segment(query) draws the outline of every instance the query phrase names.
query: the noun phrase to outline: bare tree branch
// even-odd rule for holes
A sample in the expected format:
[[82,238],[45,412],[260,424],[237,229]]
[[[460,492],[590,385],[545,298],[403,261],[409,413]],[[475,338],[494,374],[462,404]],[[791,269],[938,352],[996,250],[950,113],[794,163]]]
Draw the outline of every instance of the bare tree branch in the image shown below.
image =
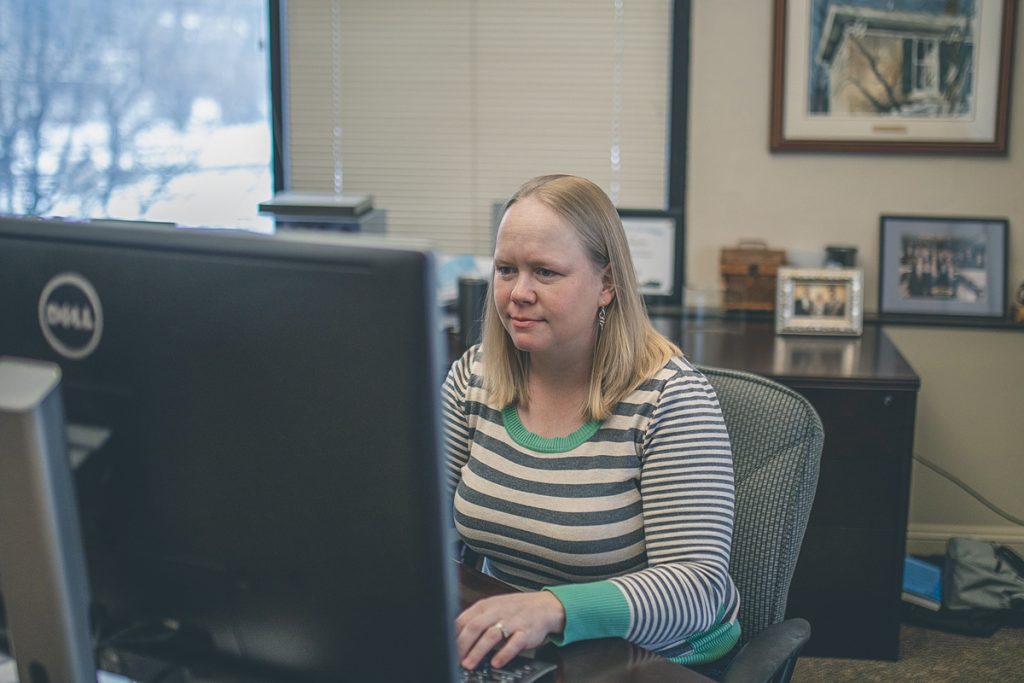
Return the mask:
[[857,36],[850,34],[850,40],[857,48],[867,61],[872,73],[883,87],[889,100],[888,104],[881,102],[875,98],[871,98],[872,102],[878,103],[875,106],[885,107],[878,111],[890,111],[899,109],[902,100],[896,94],[891,85],[885,78],[879,69],[878,62]]
[[250,19],[252,9],[242,2],[186,3],[163,0],[2,0],[0,7],[0,210],[13,213],[81,212],[105,211],[115,197],[131,196],[142,213],[159,200],[175,177],[194,169],[198,150],[172,149],[156,154],[140,153],[140,144],[165,128],[185,137],[189,131],[194,102],[203,97],[216,101],[223,115],[241,123],[262,117],[260,101],[251,97],[251,75],[266,67],[257,60],[236,57],[248,40],[236,28]]

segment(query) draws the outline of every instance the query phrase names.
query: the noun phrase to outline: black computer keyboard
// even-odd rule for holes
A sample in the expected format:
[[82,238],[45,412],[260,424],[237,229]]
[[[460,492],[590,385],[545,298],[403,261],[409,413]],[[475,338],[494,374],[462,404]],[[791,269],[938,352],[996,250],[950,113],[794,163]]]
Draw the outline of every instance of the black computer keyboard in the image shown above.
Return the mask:
[[555,670],[558,666],[548,662],[520,656],[516,657],[502,668],[494,668],[484,661],[474,670],[460,669],[460,683],[533,683],[542,680],[546,674]]

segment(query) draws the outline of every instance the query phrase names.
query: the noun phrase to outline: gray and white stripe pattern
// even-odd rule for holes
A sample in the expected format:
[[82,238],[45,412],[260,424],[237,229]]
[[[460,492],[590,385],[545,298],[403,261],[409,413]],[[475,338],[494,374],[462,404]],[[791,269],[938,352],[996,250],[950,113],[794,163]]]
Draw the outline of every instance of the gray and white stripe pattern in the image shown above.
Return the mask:
[[487,558],[485,568],[496,577],[525,589],[609,579],[622,591],[630,609],[629,640],[653,650],[671,649],[689,636],[735,618],[739,600],[728,572],[734,501],[733,470],[729,440],[713,388],[685,359],[675,358],[621,402],[590,438],[564,452],[542,452],[516,443],[506,430],[500,406],[491,405],[482,381],[483,368],[476,346],[452,366],[443,389],[448,485],[454,499],[455,526],[466,544]]

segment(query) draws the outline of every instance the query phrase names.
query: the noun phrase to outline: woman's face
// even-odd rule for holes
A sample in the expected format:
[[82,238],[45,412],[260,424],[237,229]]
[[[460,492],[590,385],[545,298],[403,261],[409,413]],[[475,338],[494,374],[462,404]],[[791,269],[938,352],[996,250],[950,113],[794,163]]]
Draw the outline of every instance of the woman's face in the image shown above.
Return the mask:
[[496,242],[493,292],[496,307],[503,325],[516,347],[525,352],[569,359],[590,355],[596,342],[598,309],[609,304],[614,296],[609,279],[603,276],[585,251],[572,225],[535,197],[527,197],[511,205],[500,223]]

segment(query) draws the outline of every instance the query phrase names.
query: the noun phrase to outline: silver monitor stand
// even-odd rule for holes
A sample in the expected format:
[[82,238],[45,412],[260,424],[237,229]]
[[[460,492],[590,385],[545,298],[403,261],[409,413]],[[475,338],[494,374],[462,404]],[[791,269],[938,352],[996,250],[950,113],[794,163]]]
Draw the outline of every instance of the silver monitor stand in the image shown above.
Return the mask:
[[76,499],[66,450],[63,406],[60,391],[61,369],[54,364],[0,357],[0,590],[3,594],[12,653],[16,660],[20,683],[96,683],[97,678],[91,645],[88,614],[89,590]]

